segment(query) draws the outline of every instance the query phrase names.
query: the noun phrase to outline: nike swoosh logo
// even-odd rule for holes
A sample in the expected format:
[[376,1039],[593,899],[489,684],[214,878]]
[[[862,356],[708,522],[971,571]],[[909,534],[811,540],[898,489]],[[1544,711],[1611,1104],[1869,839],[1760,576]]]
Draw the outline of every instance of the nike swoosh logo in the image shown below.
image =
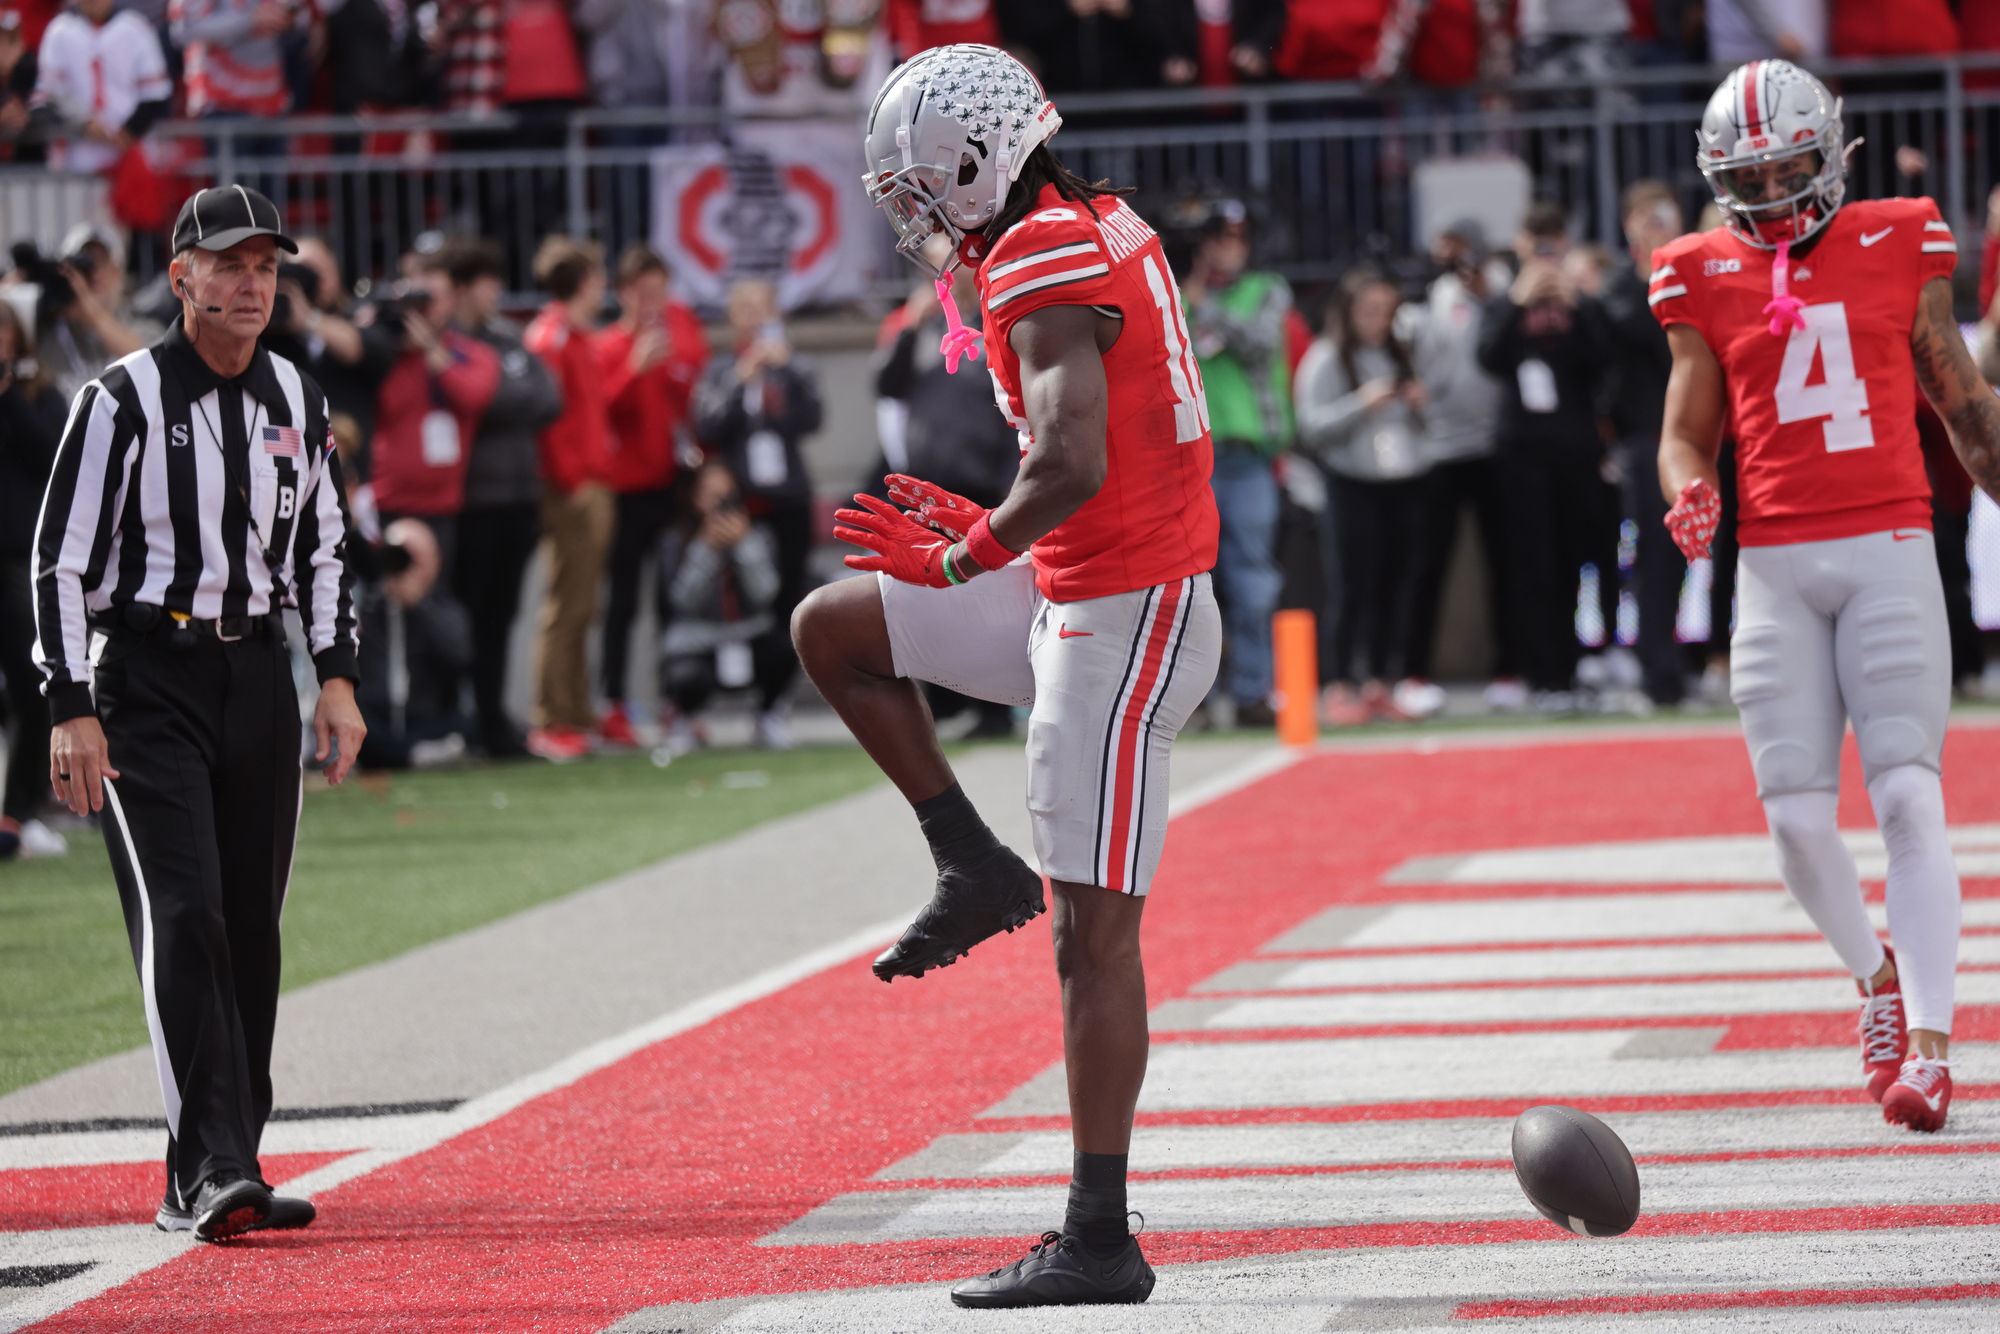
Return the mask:
[[1922,1098],[1926,1105],[1934,1112],[1939,1111],[1941,1100],[1941,1095],[1929,1095]]
[[1913,540],[1921,537],[1925,534],[1919,532],[1905,533],[1899,532],[1892,532],[1893,539],[1897,541]]
[[1859,236],[1859,242],[1864,247],[1870,247],[1891,233],[1894,229],[1893,225],[1878,233],[1871,235],[1864,233]]
[[1059,638],[1064,639],[1075,637],[1088,637],[1094,634],[1094,632],[1076,632],[1068,631],[1065,624],[1059,628]]

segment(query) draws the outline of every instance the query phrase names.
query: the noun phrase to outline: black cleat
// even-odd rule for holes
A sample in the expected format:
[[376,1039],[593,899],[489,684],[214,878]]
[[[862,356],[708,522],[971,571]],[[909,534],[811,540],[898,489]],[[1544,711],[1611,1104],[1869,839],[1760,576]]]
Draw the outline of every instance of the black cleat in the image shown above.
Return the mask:
[[260,1182],[231,1173],[219,1173],[202,1184],[192,1210],[192,1231],[197,1241],[212,1242],[253,1230],[265,1223],[272,1213],[273,1198],[268,1188]]
[[1109,1260],[1095,1260],[1076,1238],[1050,1230],[1023,1258],[981,1277],[964,1280],[951,1290],[953,1304],[970,1308],[1009,1308],[1093,1304],[1136,1304],[1145,1302],[1155,1286],[1155,1273],[1141,1253],[1136,1237],[1128,1237],[1125,1247]]
[[920,977],[931,968],[947,966],[981,942],[1002,931],[1011,932],[1046,910],[1042,878],[1010,849],[1001,845],[969,871],[953,870],[940,875],[933,898],[896,943],[874,960],[873,972],[886,983],[898,976]]
[[[264,1222],[246,1230],[250,1231],[293,1230],[306,1227],[316,1220],[316,1208],[310,1201],[273,1195],[270,1212]],[[194,1224],[194,1212],[169,1201],[163,1201],[155,1217],[155,1229],[165,1232],[192,1231]]]

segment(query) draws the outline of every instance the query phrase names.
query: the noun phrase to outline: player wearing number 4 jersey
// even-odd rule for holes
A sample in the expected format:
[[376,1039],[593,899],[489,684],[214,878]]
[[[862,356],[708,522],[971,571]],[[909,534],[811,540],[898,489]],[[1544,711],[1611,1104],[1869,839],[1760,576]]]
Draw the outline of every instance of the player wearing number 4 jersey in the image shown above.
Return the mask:
[[1218,547],[1207,411],[1173,279],[1156,235],[1115,193],[1068,174],[1043,143],[1061,122],[1030,72],[1002,51],[962,44],[925,52],[889,76],[868,119],[865,184],[913,259],[939,240],[948,369],[979,336],[962,327],[946,275],[959,263],[976,264],[984,349],[1002,410],[1019,431],[1024,459],[1006,501],[991,513],[914,477],[889,477],[890,503],[859,496],[835,533],[872,552],[846,561],[877,576],[823,587],[799,607],[792,626],[804,666],[846,723],[913,805],[939,870],[934,899],[874,968],[885,981],[949,964],[977,943],[1043,912],[1041,878],[995,838],[953,779],[916,682],[928,680],[977,697],[1029,708],[1027,797],[1036,853],[1052,889],[1075,1155],[1067,1216],[1019,1261],[953,1289],[960,1306],[1011,1307],[1145,1301],[1154,1277],[1126,1223],[1125,1161],[1148,1048],[1138,923],[1166,835],[1168,758],[1175,735],[1215,679],[1222,631],[1209,577]]
[[[1839,104],[1815,78],[1783,61],[1757,61],[1735,70],[1711,98],[1698,134],[1698,160],[1728,224],[1656,250],[1649,297],[1674,351],[1660,459],[1662,487],[1675,504],[1666,521],[1689,558],[1706,556],[1720,507],[1714,463],[1726,414],[1736,423],[1739,507],[1739,607],[1731,644],[1731,684],[1785,883],[1854,974],[1862,994],[1861,1041],[1866,1084],[1888,1121],[1931,1132],[1943,1127],[1952,1090],[1948,1055],[1960,910],[1959,884],[1946,833],[1940,773],[1950,693],[1948,629],[1930,526],[1930,492],[1914,422],[1919,381],[1971,474],[1987,492],[2000,495],[2000,405],[1975,368],[1952,317],[1953,234],[1928,198],[1844,203],[1844,154]],[[1841,742],[1851,717],[1871,800],[1888,849],[1887,914],[1893,948],[1880,941],[1865,908],[1855,865],[1836,828]]]

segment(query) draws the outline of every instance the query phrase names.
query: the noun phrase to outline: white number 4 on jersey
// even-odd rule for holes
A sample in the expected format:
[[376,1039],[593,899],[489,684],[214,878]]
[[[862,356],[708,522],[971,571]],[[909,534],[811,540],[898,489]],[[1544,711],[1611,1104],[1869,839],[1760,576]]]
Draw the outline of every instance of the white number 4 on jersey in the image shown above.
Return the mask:
[[[1805,328],[1794,327],[1787,342],[1775,390],[1776,407],[1781,425],[1827,417],[1822,427],[1827,452],[1835,452],[1872,447],[1875,443],[1869,418],[1866,384],[1855,373],[1844,302],[1807,305],[1802,310]],[[1824,374],[1822,383],[1807,384],[1817,353]]]

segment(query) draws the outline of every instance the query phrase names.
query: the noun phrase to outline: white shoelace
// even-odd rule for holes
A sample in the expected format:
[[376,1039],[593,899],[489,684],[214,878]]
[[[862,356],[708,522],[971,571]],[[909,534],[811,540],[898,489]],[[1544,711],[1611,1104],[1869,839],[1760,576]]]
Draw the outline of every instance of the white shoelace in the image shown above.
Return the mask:
[[1871,1064],[1896,1060],[1900,1054],[1899,1044],[1901,1005],[1899,993],[1891,992],[1866,998],[1862,1005],[1859,1028],[1864,1046],[1864,1061]]
[[1946,1060],[1912,1055],[1904,1062],[1896,1082],[1912,1088],[1924,1096],[1929,1096],[1940,1085],[1950,1069],[1950,1063]]

